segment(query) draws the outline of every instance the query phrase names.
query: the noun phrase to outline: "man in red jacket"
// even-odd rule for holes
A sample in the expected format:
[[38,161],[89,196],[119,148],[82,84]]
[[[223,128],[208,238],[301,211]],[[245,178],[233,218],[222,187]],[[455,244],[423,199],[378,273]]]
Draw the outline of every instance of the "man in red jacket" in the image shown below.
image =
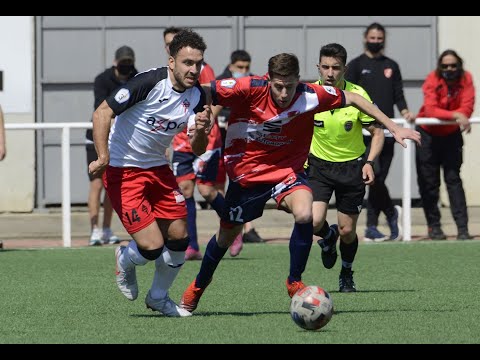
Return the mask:
[[431,239],[438,240],[447,239],[441,227],[441,216],[438,206],[440,182],[440,167],[443,168],[444,178],[448,192],[452,214],[458,229],[458,239],[464,240],[471,239],[468,229],[468,216],[465,193],[460,175],[460,171],[463,160],[462,152],[463,144],[462,132],[470,133],[471,129],[469,121],[474,109],[475,91],[471,74],[463,69],[463,59],[453,50],[446,50],[439,57],[436,70],[430,73],[423,84],[424,102],[417,117],[429,117],[452,122],[452,125],[420,125],[417,130],[422,134],[422,146],[417,148],[416,153],[417,179],[428,226],[428,235]]

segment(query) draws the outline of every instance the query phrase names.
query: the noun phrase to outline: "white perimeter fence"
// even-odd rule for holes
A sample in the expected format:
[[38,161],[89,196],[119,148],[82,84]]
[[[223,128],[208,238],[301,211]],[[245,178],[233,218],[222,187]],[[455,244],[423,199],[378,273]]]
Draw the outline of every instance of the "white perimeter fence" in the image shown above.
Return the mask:
[[[71,247],[71,201],[70,170],[71,166],[70,161],[70,129],[87,129],[92,127],[92,123],[20,123],[18,124],[5,124],[6,130],[52,130],[50,129],[62,130],[61,152],[62,172],[62,235],[64,247]],[[403,210],[402,216],[403,234],[403,241],[411,241],[411,180],[414,151],[414,145],[411,140],[407,140],[408,149],[403,149],[403,176],[402,180],[403,190],[402,204]],[[402,119],[393,119],[396,123],[409,128],[413,128],[417,125],[429,124],[430,125],[451,125],[452,122],[429,118],[417,118],[415,124],[411,124]],[[480,123],[480,118],[470,118],[472,124]]]

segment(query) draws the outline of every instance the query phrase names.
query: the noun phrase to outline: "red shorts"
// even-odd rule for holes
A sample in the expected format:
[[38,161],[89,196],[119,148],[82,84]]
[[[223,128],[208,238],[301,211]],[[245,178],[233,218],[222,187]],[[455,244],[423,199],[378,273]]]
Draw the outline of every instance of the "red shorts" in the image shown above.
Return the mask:
[[175,178],[169,166],[164,166],[147,169],[133,168],[118,168],[109,166],[106,170],[103,177],[104,185],[112,204],[113,209],[117,212],[125,228],[129,234],[133,234],[147,227],[157,219],[175,220],[186,218],[187,214],[185,199],[179,188]]

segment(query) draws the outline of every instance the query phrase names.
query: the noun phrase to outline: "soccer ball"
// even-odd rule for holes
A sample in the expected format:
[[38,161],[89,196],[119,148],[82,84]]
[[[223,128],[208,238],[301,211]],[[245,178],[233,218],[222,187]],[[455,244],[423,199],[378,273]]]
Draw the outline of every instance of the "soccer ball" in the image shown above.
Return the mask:
[[295,323],[302,328],[308,330],[317,330],[328,324],[332,317],[334,312],[334,308],[332,299],[329,293],[320,287],[316,286],[307,286],[296,293],[291,299],[290,312],[292,318]]

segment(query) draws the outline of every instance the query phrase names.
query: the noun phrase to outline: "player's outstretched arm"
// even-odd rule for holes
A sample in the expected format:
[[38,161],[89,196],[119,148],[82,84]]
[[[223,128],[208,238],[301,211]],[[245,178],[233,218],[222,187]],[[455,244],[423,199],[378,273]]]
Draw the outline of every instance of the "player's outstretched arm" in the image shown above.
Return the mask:
[[388,129],[394,137],[396,141],[404,147],[406,147],[405,139],[409,139],[414,141],[421,146],[421,136],[419,132],[412,129],[408,129],[398,125],[388,117],[376,106],[365,99],[361,95],[347,91],[344,91],[346,102],[346,106],[353,106],[355,107],[364,113],[374,118]]

